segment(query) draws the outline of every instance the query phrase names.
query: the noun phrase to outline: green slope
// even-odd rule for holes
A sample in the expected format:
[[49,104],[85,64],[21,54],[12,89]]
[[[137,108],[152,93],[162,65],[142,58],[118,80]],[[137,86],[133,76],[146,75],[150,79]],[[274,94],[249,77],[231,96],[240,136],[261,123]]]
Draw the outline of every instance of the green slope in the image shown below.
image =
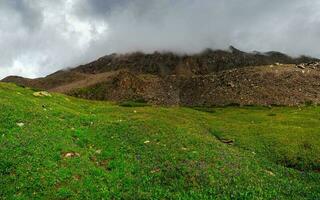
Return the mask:
[[120,107],[112,103],[87,101],[56,94],[51,97],[35,97],[32,90],[21,88],[11,84],[0,83],[0,199],[320,199],[320,107],[287,108],[235,107],[205,109],[149,107]]

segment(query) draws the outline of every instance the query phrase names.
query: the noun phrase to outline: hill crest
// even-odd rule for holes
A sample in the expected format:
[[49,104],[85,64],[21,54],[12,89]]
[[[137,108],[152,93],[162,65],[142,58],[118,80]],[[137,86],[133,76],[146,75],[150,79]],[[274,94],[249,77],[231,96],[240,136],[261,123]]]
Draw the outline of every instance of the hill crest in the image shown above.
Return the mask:
[[[190,55],[178,55],[170,52],[146,54],[138,52],[127,54],[113,54],[102,57],[90,63],[73,68],[56,72],[43,78],[29,79],[13,76],[3,79],[4,82],[12,82],[23,86],[63,93],[83,98],[98,100],[125,101],[130,100],[142,100],[152,104],[171,105],[206,106],[235,104],[246,105],[298,105],[307,102],[320,103],[320,81],[319,59],[302,56],[296,59],[279,52],[271,52],[261,53],[257,52],[247,53],[231,47],[228,51],[208,49],[198,54]],[[302,67],[299,63],[305,63]]]

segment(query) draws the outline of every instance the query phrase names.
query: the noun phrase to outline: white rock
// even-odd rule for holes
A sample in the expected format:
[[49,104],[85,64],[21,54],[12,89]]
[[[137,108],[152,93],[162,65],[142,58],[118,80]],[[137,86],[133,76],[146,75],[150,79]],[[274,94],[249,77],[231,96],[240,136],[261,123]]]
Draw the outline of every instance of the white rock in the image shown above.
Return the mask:
[[268,170],[265,170],[266,173],[271,176],[275,176],[276,175],[272,172]]
[[41,91],[39,92],[35,92],[34,91],[33,96],[38,97],[51,97],[51,94],[45,91]]
[[24,123],[17,123],[17,126],[22,127],[24,126]]

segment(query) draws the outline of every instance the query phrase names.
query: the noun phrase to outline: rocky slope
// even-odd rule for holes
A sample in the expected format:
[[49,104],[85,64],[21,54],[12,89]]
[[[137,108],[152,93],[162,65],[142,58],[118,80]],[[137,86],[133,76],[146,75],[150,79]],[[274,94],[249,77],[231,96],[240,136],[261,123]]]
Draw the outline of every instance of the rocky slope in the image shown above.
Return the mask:
[[13,82],[21,85],[54,92],[59,92],[83,98],[99,100],[112,100],[117,101],[134,100],[145,101],[153,104],[168,105],[201,106],[226,105],[232,104],[247,105],[297,105],[306,103],[320,103],[320,67],[319,60],[307,57],[292,58],[284,54],[276,52],[260,53],[246,53],[231,47],[229,51],[217,51],[207,50],[197,55],[177,55],[170,53],[158,53],[148,54],[136,53],[121,55],[114,54],[106,56],[86,65],[64,71],[59,71],[44,78],[34,79],[27,79],[19,77],[6,77],[3,82]]

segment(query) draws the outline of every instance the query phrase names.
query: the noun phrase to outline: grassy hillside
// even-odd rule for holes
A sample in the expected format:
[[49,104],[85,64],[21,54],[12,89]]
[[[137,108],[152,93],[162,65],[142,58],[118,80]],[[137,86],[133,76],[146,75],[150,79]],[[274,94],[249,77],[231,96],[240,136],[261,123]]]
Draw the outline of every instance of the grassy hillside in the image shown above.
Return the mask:
[[85,101],[58,94],[47,97],[35,97],[32,90],[21,88],[11,84],[0,83],[0,199],[320,199],[320,107],[287,108],[281,107],[268,108],[260,107],[234,107],[205,109],[150,107],[129,107],[119,106],[112,103]]

